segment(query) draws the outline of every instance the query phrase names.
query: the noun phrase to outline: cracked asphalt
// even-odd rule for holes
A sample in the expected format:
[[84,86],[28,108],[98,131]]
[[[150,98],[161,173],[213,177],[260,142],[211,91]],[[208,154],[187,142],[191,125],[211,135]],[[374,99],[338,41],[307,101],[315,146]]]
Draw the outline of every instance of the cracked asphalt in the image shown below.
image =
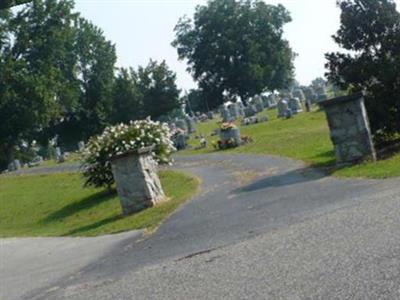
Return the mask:
[[[214,154],[201,156],[179,157],[174,167],[194,174],[202,178],[202,192],[171,216],[154,234],[146,236],[135,232],[120,236],[104,236],[98,241],[83,239],[72,242],[62,241],[62,245],[69,245],[69,251],[58,251],[56,246],[38,246],[38,239],[0,240],[0,299],[400,299],[400,179],[373,180],[341,179],[330,177],[299,162],[284,158],[269,156]],[[12,249],[20,249],[21,245],[26,247],[29,259],[24,260]],[[51,260],[43,252],[43,247],[52,249]],[[61,243],[60,238],[49,243]]]

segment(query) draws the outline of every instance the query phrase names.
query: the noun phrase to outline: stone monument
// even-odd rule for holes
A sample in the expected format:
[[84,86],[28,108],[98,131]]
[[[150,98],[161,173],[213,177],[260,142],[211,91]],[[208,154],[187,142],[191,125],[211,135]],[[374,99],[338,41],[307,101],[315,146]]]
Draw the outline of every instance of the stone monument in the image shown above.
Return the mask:
[[298,88],[294,90],[293,93],[292,92],[294,98],[298,98],[302,103],[305,99],[305,96],[303,90],[299,88]]
[[228,106],[229,112],[230,115],[233,120],[234,120],[238,119],[241,115],[240,116],[239,105],[238,107],[237,103],[233,103]]
[[226,130],[220,130],[220,138],[223,144],[224,143],[225,144],[230,142],[232,141],[233,142],[233,146],[236,147],[240,145],[241,143],[241,138],[240,131],[238,127],[234,127]]
[[281,99],[278,103],[277,107],[278,113],[278,118],[282,118],[287,117],[289,108],[288,103],[289,102],[285,99]]
[[258,113],[263,111],[264,109],[264,105],[261,97],[257,95],[257,96],[254,97],[253,100],[256,110]]
[[225,122],[229,122],[231,119],[232,118],[229,111],[226,107],[223,106],[221,109],[221,117],[224,123]]
[[196,132],[196,123],[193,117],[189,117],[189,116],[185,118],[185,120],[187,124],[187,130],[189,134]]
[[255,106],[250,104],[251,105],[246,106],[244,109],[244,111],[245,117],[249,117],[253,116],[257,114],[257,110],[256,110]]
[[179,119],[175,121],[175,125],[177,129],[178,128],[184,131],[185,132],[189,131],[188,130],[187,126],[187,122],[186,121],[182,119]]
[[335,147],[336,161],[338,165],[346,164],[360,161],[366,159],[376,160],[376,155],[371,135],[367,113],[365,108],[363,94],[359,93],[354,95],[336,98],[324,101],[319,103],[324,109],[326,113],[329,126],[331,139]]
[[152,206],[165,200],[166,198],[157,173],[157,165],[151,154],[153,147],[139,149],[138,153],[129,153],[114,157],[111,161],[112,171],[116,184],[123,212],[123,214],[128,215]]
[[293,98],[289,99],[288,105],[293,114],[297,114],[303,111],[300,100],[297,98]]

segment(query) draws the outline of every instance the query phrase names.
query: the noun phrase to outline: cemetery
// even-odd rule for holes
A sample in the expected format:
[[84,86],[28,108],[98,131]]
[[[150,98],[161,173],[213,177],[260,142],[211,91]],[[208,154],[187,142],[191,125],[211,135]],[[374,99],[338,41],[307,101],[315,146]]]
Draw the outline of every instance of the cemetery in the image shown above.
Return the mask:
[[[123,66],[120,45],[109,39],[110,28],[104,31],[77,9],[73,0],[6,0],[0,7],[0,112],[3,117],[0,125],[0,254],[4,253],[0,278],[6,282],[0,289],[0,298],[20,299],[202,299],[205,290],[210,299],[273,298],[350,298],[362,295],[378,300],[390,286],[390,299],[398,299],[397,278],[399,240],[397,236],[400,186],[400,82],[399,78],[400,14],[395,0],[341,0],[336,2],[340,17],[339,30],[331,36],[342,52],[320,53],[325,71],[310,75],[314,62],[308,61],[309,70],[297,63],[323,44],[322,37],[310,32],[316,45],[299,54],[297,45],[285,34],[286,26],[296,15],[284,6],[256,0],[240,1],[210,0],[191,8],[194,16],[180,18],[171,29],[174,39],[167,44],[176,50],[175,58],[148,58],[147,65]],[[147,36],[161,45],[166,32],[151,33],[149,25]],[[169,11],[151,9],[156,24],[166,21],[155,13],[168,16]],[[189,80],[176,71],[178,61],[185,62]],[[236,290],[244,283],[243,277],[253,280],[245,292]],[[141,59],[139,52],[130,50],[129,59]],[[144,42],[124,36],[124,41]],[[63,254],[72,252],[72,260]]]

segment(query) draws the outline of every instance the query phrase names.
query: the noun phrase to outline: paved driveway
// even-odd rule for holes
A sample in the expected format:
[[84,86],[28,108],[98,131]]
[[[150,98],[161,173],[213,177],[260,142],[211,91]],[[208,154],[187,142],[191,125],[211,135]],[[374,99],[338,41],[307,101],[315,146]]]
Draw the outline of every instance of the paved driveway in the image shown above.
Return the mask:
[[[99,251],[97,246],[84,248],[93,252],[93,259],[79,267],[79,271],[61,272],[55,268],[43,271],[43,278],[52,278],[45,283],[38,283],[34,272],[31,278],[34,288],[18,293],[20,282],[1,287],[5,299],[21,298],[34,299],[280,299],[380,298],[399,298],[400,268],[399,204],[400,180],[343,180],[326,176],[318,171],[306,167],[300,162],[269,156],[231,155],[218,154],[192,157],[179,157],[176,167],[195,174],[203,179],[202,192],[164,223],[155,234],[144,238],[132,237],[122,238],[103,251]],[[17,263],[14,255],[7,255],[8,268]],[[39,261],[45,259],[42,253],[35,253],[34,247],[31,254]],[[1,271],[1,282],[11,279],[6,272]],[[18,270],[12,275],[18,277]]]

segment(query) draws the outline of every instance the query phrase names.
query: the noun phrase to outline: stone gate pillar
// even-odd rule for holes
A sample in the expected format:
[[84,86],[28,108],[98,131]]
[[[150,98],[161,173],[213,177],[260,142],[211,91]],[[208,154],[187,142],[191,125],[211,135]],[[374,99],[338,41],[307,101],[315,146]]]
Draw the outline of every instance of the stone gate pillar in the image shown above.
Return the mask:
[[319,103],[325,110],[330,130],[330,136],[335,148],[336,156],[336,160],[338,165],[356,162],[366,159],[376,160],[376,155],[372,139],[367,113],[365,108],[363,94],[359,93],[354,95],[335,98],[323,101]]
[[146,148],[140,149],[138,153],[130,153],[114,157],[111,161],[112,171],[117,188],[117,191],[120,199],[123,212],[126,216],[152,206],[166,199],[164,192],[157,173],[157,165],[151,154],[153,147],[148,147]]

